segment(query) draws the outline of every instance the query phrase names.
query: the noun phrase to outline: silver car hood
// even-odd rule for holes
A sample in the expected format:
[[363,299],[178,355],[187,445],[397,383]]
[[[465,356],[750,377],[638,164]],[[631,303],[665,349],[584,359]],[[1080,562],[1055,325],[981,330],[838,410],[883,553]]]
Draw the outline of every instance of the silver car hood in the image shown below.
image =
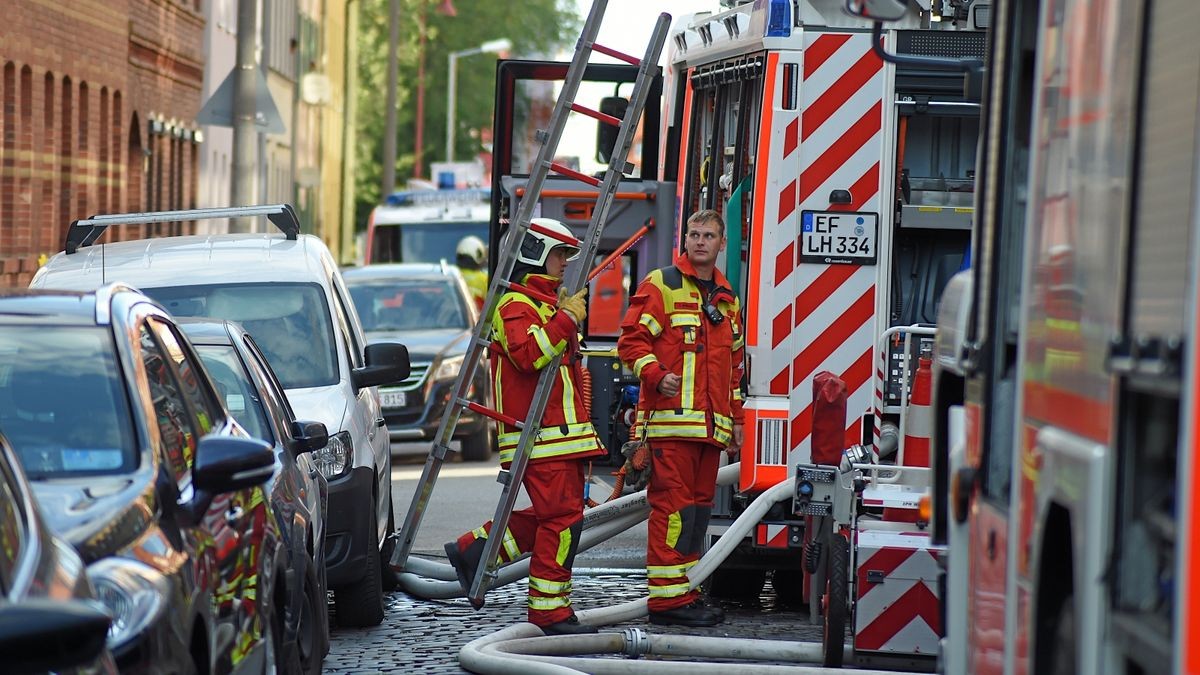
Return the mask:
[[285,393],[298,420],[322,422],[326,427],[331,436],[345,429],[346,418],[350,403],[347,399],[343,385],[339,383],[334,385],[315,387],[287,389]]

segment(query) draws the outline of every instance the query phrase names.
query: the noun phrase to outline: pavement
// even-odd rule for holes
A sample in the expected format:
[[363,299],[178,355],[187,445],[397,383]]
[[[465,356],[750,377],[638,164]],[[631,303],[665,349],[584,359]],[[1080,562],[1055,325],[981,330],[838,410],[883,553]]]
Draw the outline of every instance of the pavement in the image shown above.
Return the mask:
[[[525,620],[525,585],[522,581],[488,592],[486,607],[477,612],[473,610],[465,598],[449,600],[423,600],[398,591],[388,595],[386,617],[382,625],[368,629],[338,628],[333,614],[332,645],[323,668],[326,673],[375,673],[458,674],[468,672],[458,666],[457,653],[469,641]],[[777,604],[768,582],[758,599],[742,602],[720,601],[728,616],[722,625],[711,628],[652,626],[645,619],[604,627],[603,631],[617,631],[630,627],[639,627],[653,634],[679,634],[820,642],[822,626],[810,624],[807,608]],[[574,577],[573,605],[579,610],[611,605],[642,597],[646,587],[645,573],[635,570],[622,570],[576,567]]]

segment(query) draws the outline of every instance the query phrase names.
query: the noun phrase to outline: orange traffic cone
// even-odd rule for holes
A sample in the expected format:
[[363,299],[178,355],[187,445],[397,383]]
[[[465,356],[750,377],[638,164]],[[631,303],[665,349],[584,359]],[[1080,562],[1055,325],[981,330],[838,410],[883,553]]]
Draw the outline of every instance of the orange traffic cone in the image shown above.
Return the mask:
[[905,466],[929,468],[930,462],[932,423],[931,368],[931,359],[922,355],[918,361],[918,367],[915,373],[905,418],[905,424],[901,463]]
[[[897,460],[903,466],[928,468],[930,464],[932,421],[931,388],[931,359],[922,355],[918,361],[918,367],[915,373],[904,421],[904,433]],[[920,517],[917,509],[889,507],[883,510],[883,519],[887,521],[916,523]]]

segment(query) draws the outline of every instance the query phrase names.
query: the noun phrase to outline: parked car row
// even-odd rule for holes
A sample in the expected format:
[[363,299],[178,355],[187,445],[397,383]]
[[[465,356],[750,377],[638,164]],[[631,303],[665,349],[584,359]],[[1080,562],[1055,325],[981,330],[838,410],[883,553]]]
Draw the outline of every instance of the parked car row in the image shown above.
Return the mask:
[[[53,595],[100,603],[111,617],[100,654],[76,653],[82,672],[175,672],[318,673],[329,646],[328,591],[340,626],[368,626],[381,622],[394,517],[391,506],[390,440],[375,387],[403,382],[410,374],[406,347],[390,342],[368,344],[340,273],[321,240],[301,233],[289,206],[98,217],[71,224],[65,249],[40,269],[28,291],[0,291],[0,434],[5,434],[61,550],[59,566],[76,566],[74,590]],[[92,246],[109,226],[132,218],[174,220],[225,215],[269,215],[284,233],[173,237]],[[3,613],[20,605],[11,594],[0,610],[0,662],[7,664]],[[0,591],[9,588],[0,572]]]

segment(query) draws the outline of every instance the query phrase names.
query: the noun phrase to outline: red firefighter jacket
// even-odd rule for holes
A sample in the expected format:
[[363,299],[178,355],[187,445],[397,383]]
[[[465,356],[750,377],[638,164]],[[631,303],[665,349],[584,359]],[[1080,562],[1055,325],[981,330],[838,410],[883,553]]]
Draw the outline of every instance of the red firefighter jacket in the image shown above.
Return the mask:
[[[495,395],[499,411],[522,421],[526,420],[541,371],[558,355],[563,355],[544,413],[540,429],[530,456],[531,461],[606,454],[593,427],[582,396],[577,327],[573,319],[555,308],[519,292],[511,291],[503,295],[492,318],[493,345],[491,363]],[[521,431],[507,424],[501,424],[499,442],[501,464],[506,467],[513,459]],[[532,289],[550,295],[556,294],[560,282],[557,278],[529,273],[521,283]]]
[[[639,424],[646,423],[645,431],[649,439],[707,440],[723,447],[732,440],[732,427],[744,420],[742,390],[744,341],[738,300],[720,270],[714,270],[715,288],[707,298],[686,255],[679,255],[671,266],[653,271],[639,285],[622,322],[618,348],[620,358],[638,377],[642,385],[639,404]],[[658,392],[657,386],[668,373],[678,374],[682,380],[679,394],[669,397]],[[704,310],[707,304],[722,318],[715,324]]]

